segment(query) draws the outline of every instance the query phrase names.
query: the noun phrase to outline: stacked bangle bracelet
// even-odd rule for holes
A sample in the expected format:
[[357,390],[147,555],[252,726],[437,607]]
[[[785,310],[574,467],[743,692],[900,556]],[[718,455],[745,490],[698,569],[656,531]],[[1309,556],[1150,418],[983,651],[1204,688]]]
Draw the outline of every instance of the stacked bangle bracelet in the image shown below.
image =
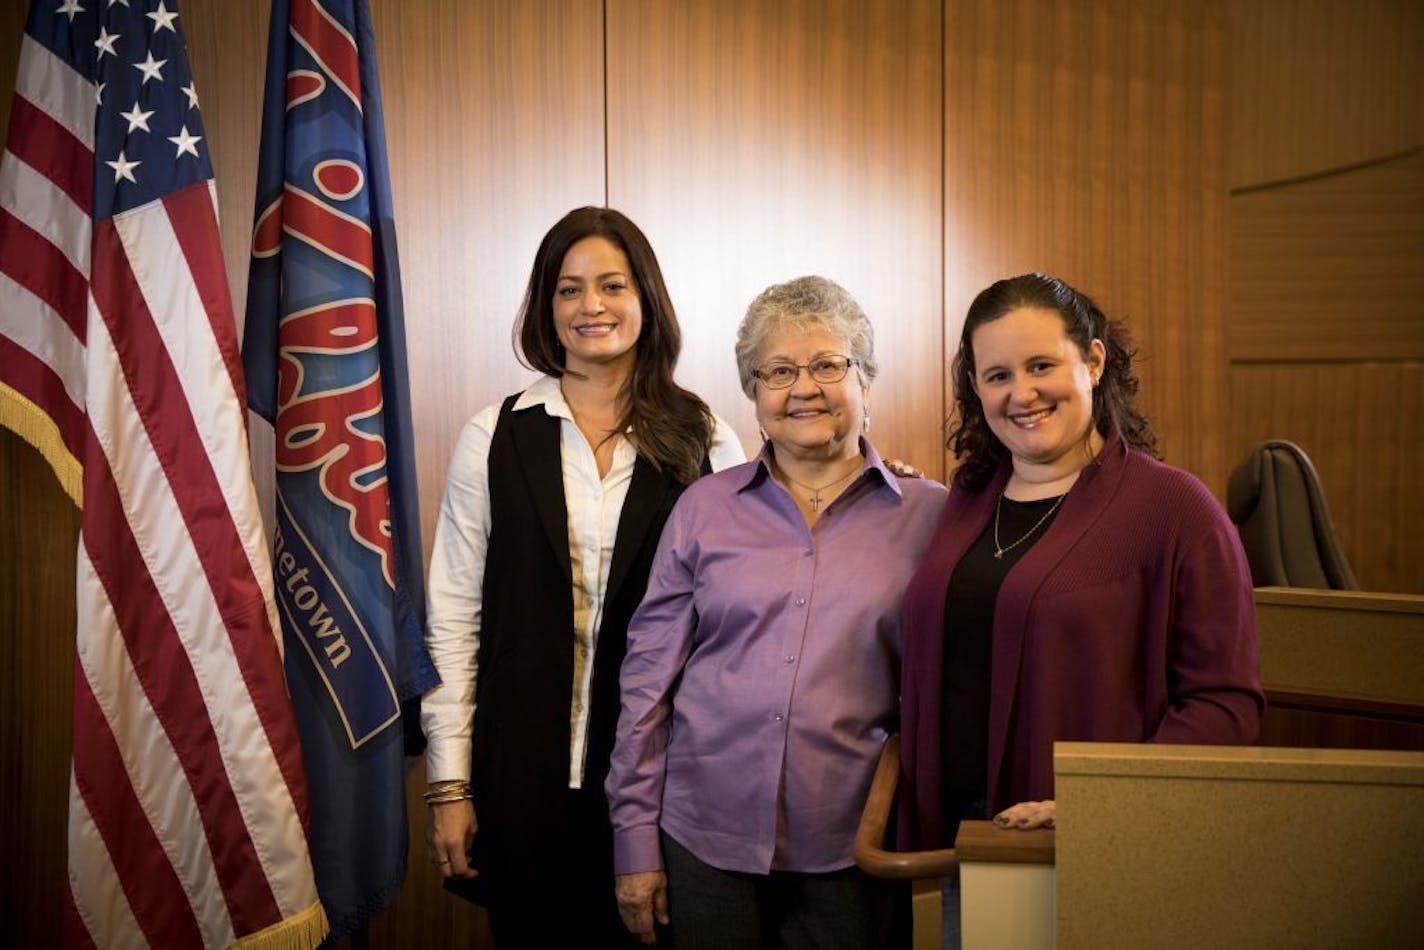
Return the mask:
[[426,805],[436,805],[468,800],[472,797],[470,791],[469,782],[461,780],[448,780],[430,783],[426,792],[422,793]]

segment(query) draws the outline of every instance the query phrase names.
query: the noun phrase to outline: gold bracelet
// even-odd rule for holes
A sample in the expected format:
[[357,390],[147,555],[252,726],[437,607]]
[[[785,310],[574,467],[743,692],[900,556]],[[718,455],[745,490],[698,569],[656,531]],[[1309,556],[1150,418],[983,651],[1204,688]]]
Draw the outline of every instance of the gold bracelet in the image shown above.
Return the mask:
[[444,780],[429,784],[427,791],[423,793],[423,798],[426,804],[432,805],[471,799],[469,783],[463,780]]
[[453,792],[441,797],[426,796],[425,800],[426,804],[431,806],[470,800],[473,797],[468,793]]

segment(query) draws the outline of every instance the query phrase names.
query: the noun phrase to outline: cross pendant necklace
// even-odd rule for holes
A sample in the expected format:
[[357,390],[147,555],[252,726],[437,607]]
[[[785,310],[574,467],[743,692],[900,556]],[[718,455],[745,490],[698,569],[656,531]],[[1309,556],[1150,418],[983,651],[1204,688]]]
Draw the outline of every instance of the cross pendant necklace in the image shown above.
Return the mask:
[[853,474],[861,470],[859,457],[857,463],[848,471],[832,481],[818,487],[808,485],[793,478],[782,469],[782,473],[786,475],[786,478],[794,484],[811,493],[808,502],[814,514],[818,514],[822,502],[821,497],[821,492],[826,489],[831,488],[846,480]]

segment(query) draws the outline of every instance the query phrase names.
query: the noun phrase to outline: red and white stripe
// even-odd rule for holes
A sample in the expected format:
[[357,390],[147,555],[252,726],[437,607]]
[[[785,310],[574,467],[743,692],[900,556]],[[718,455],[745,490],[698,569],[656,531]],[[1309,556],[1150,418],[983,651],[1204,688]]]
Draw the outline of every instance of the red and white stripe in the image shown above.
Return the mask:
[[76,502],[84,439],[84,342],[90,256],[93,160],[94,86],[27,36],[23,40],[6,150],[0,161],[0,368],[0,396],[7,404],[3,418],[12,424],[29,421],[38,435],[47,435],[45,452]]
[[96,225],[90,220],[95,89],[42,47],[26,38],[0,188],[0,419],[39,414],[54,428],[45,448],[52,462],[82,470],[83,522],[77,570],[78,624],[69,842],[71,939],[98,947],[225,945],[259,931],[321,918],[305,831],[307,802],[296,731],[283,676],[270,562],[250,473],[241,366],[210,181]]

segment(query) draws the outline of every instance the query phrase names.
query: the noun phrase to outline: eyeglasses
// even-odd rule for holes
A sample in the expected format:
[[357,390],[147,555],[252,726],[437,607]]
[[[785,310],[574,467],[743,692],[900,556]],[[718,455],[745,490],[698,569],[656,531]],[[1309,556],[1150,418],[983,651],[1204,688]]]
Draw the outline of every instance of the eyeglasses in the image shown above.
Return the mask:
[[799,377],[801,370],[805,369],[815,382],[825,384],[837,383],[844,379],[852,365],[858,364],[858,360],[844,355],[827,355],[817,357],[804,364],[787,361],[777,361],[766,364],[753,371],[752,375],[759,380],[769,389],[783,389],[791,387]]

